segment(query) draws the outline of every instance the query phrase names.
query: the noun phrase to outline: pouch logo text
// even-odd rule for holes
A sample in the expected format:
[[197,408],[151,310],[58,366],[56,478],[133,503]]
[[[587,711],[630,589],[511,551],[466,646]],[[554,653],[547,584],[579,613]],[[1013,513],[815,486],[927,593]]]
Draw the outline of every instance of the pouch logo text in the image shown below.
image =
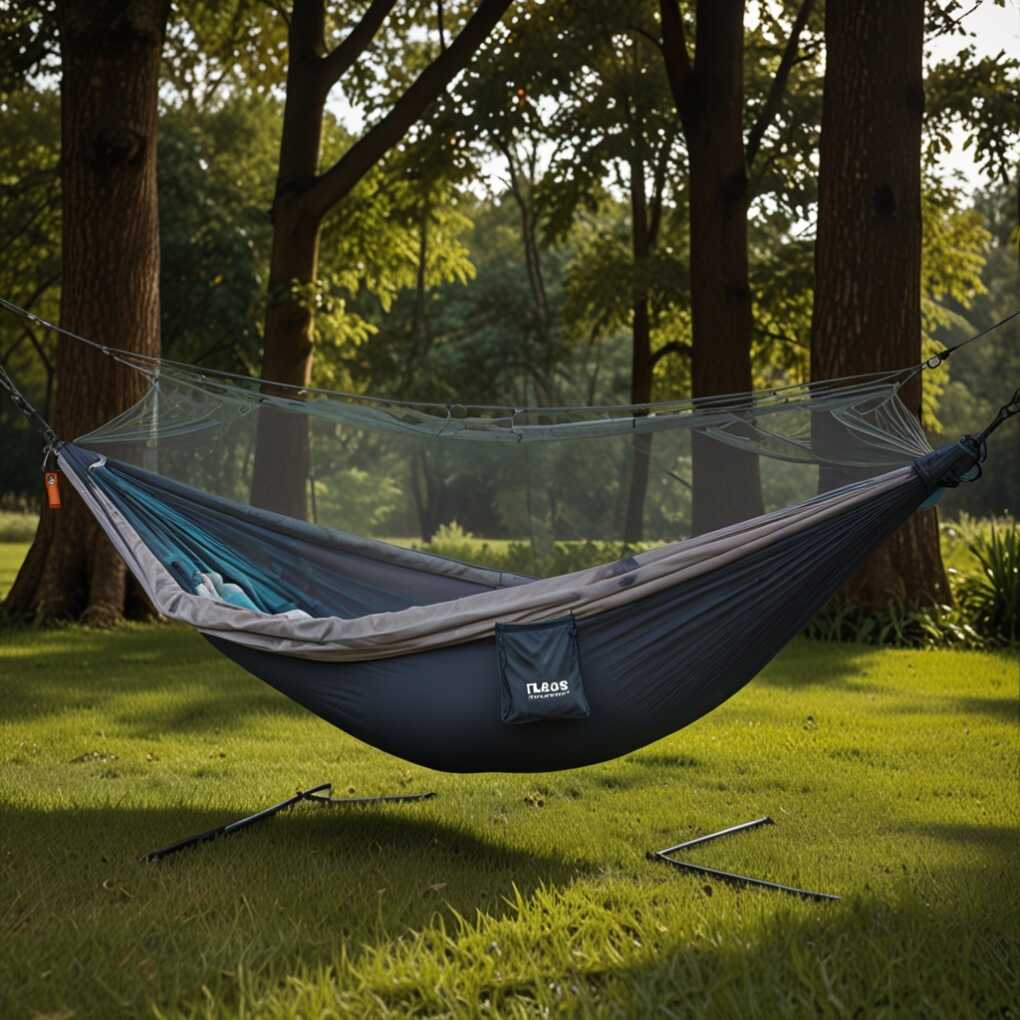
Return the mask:
[[569,682],[565,680],[564,681],[542,682],[530,682],[525,685],[529,700],[538,700],[561,696],[569,692]]

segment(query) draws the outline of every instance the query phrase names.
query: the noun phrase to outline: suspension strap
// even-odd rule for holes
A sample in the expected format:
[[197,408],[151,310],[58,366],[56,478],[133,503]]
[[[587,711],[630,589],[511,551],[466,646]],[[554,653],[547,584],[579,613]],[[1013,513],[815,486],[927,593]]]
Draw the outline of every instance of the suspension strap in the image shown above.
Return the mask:
[[1020,389],[1016,389],[1009,402],[1002,406],[996,416],[988,426],[975,438],[978,443],[983,445],[989,436],[1002,424],[1011,417],[1020,414]]
[[46,442],[47,453],[59,444],[57,435],[49,424],[20,391],[9,374],[4,367],[0,365],[0,387],[7,392],[15,406],[28,420],[31,425],[42,434]]
[[1019,316],[1020,316],[1020,308],[1008,316],[982,331],[956,344],[952,345],[933,355],[924,362],[924,367],[931,369],[937,368],[951,356],[954,352],[967,345],[997,330]]

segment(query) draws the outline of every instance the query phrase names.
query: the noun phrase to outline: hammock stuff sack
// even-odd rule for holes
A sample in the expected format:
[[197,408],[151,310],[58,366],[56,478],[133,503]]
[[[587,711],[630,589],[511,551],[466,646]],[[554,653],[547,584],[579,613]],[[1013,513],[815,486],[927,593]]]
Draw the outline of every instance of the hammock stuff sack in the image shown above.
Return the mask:
[[[525,409],[401,403],[316,392],[267,391],[258,382],[118,353],[152,382],[140,404],[88,436],[55,446],[60,465],[161,615],[196,627],[222,653],[322,718],[383,751],[422,765],[451,772],[556,770],[588,765],[630,752],[689,724],[732,696],[772,658],[880,542],[947,485],[955,485],[981,460],[982,444],[969,439],[934,452],[898,392],[916,370],[705,400],[627,407]],[[500,550],[502,570],[465,562],[480,551]],[[438,535],[460,559],[420,547]],[[820,479],[845,483],[819,493]]]

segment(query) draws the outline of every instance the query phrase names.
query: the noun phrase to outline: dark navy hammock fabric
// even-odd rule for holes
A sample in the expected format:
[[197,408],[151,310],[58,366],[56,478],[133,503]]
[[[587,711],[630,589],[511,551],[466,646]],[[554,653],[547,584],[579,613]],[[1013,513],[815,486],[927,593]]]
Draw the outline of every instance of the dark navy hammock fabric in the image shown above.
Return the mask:
[[[731,563],[648,596],[576,621],[576,634],[589,716],[511,726],[502,721],[498,649],[496,637],[365,662],[319,662],[247,647],[220,637],[208,637],[216,648],[267,683],[346,732],[393,755],[447,772],[546,771],[589,765],[628,753],[700,718],[737,692],[792,638],[878,544],[904,522],[942,484],[953,484],[976,463],[973,448],[958,444],[919,460],[902,481],[811,525],[782,536]],[[184,588],[193,590],[201,575],[216,571],[266,613],[296,608],[312,614],[355,615],[437,603],[500,585],[441,575],[360,555],[318,528],[218,499],[137,469],[111,463],[90,473],[96,455],[68,446],[61,453],[75,471],[87,472]],[[524,584],[525,578],[510,577],[504,584]]]
[[223,653],[288,696],[354,736],[393,755],[443,771],[550,771],[589,765],[623,755],[686,726],[726,701],[758,673],[841,585],[870,550],[904,521],[929,492],[918,477],[907,491],[896,492],[851,517],[835,518],[811,535],[798,535],[745,558],[735,567],[576,623],[589,718],[515,726],[502,723],[496,638],[400,657],[360,663],[317,663],[251,649],[217,638],[209,639]]

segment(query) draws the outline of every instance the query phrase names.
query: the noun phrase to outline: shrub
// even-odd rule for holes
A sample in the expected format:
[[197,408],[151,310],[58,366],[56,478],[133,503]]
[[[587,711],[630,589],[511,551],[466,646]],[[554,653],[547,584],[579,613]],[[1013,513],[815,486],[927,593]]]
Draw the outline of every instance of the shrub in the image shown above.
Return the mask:
[[433,554],[510,573],[541,577],[556,576],[617,560],[654,546],[656,542],[631,544],[609,541],[553,541],[543,548],[524,541],[512,541],[495,545],[482,541],[463,529],[456,521],[438,528],[430,543],[416,547]]
[[967,548],[980,567],[975,573],[962,576],[956,588],[957,601],[962,611],[968,615],[976,629],[992,641],[1003,644],[1015,644],[1020,638],[1020,527],[1015,523],[1006,528],[991,528],[987,534],[980,534],[969,542]]
[[8,512],[0,511],[0,542],[10,543],[30,542],[34,536],[38,522],[38,515],[22,512]]
[[454,521],[438,528],[430,541],[422,546],[412,546],[429,553],[451,559],[500,570],[506,569],[502,562],[504,557],[486,542],[481,542],[469,532],[464,530],[458,522]]

